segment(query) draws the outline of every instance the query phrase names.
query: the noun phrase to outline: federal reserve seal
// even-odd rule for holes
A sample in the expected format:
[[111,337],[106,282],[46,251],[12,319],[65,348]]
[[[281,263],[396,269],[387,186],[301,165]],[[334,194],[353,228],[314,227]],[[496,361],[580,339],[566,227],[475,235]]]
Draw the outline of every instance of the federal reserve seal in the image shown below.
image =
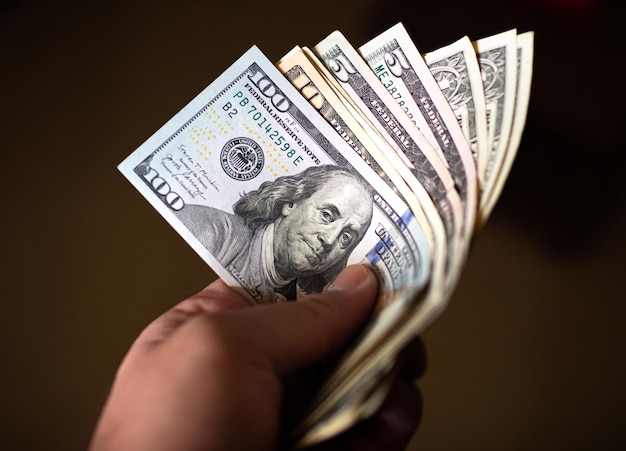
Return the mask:
[[264,154],[262,148],[253,140],[245,137],[233,138],[225,144],[221,152],[220,157],[221,164],[223,169],[227,175],[236,180],[249,180],[257,176],[261,171],[264,165]]

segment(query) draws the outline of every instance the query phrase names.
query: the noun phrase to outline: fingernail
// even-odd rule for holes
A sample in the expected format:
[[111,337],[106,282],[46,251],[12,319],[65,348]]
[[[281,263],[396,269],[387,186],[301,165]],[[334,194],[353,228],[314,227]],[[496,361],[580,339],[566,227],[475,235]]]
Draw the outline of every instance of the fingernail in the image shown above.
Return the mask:
[[328,290],[333,290],[338,291],[343,290],[354,289],[366,281],[370,276],[371,271],[362,265],[352,265],[343,270],[333,283],[329,286]]

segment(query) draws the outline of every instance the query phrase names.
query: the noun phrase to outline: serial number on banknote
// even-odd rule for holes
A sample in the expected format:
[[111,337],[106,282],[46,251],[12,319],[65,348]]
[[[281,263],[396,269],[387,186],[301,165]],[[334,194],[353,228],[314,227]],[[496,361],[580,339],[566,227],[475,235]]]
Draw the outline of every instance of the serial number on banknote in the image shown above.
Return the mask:
[[[276,145],[278,151],[282,151],[287,158],[291,159],[292,163],[296,166],[305,160],[290,143],[286,141],[285,137],[281,135],[279,130],[274,129],[271,125],[265,125],[270,119],[263,114],[258,106],[248,97],[241,91],[237,91],[232,97],[239,100],[235,101],[242,108],[244,113],[251,117],[258,127],[268,135],[268,139]],[[233,117],[239,113],[238,109],[233,108],[233,104],[229,102],[223,106],[224,111],[228,113],[229,117]]]

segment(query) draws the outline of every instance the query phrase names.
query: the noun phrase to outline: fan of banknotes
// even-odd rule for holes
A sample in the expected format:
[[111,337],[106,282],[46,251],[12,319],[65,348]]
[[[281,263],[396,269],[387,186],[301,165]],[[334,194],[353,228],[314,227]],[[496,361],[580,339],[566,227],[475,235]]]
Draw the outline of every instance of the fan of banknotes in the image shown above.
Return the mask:
[[397,352],[443,310],[458,281],[474,237],[490,215],[510,171],[525,124],[532,74],[533,32],[519,33],[515,29],[474,41],[467,36],[433,52],[421,54],[401,22],[357,49],[337,30],[313,47],[296,46],[274,65],[254,46],[118,166],[120,170],[218,275],[254,303],[290,302],[305,294],[324,290],[347,264],[368,264],[380,279],[379,304],[367,327],[328,375],[293,434],[294,443],[305,446],[329,438],[374,412],[387,394]]

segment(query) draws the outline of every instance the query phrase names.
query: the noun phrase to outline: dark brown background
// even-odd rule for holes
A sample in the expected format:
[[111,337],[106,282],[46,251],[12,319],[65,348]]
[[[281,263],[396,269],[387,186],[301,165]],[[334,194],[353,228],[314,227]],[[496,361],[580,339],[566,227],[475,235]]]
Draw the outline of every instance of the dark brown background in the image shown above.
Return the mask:
[[336,28],[358,46],[401,19],[422,51],[434,50],[467,34],[474,39],[511,28],[536,31],[535,77],[527,127],[516,164],[493,216],[476,243],[450,308],[423,334],[429,353],[429,370],[421,382],[425,401],[424,421],[414,440],[414,449],[443,450],[612,449],[625,445],[624,284],[625,229],[623,63],[624,3],[619,1],[563,0],[489,1],[319,0],[313,4],[281,1],[206,2],[5,1],[0,11],[2,170],[2,298],[0,313],[0,448],[10,450],[84,450],[116,367],[134,337],[153,318],[216,277],[116,170],[116,165],[254,43],[275,61],[296,44],[313,46]]

